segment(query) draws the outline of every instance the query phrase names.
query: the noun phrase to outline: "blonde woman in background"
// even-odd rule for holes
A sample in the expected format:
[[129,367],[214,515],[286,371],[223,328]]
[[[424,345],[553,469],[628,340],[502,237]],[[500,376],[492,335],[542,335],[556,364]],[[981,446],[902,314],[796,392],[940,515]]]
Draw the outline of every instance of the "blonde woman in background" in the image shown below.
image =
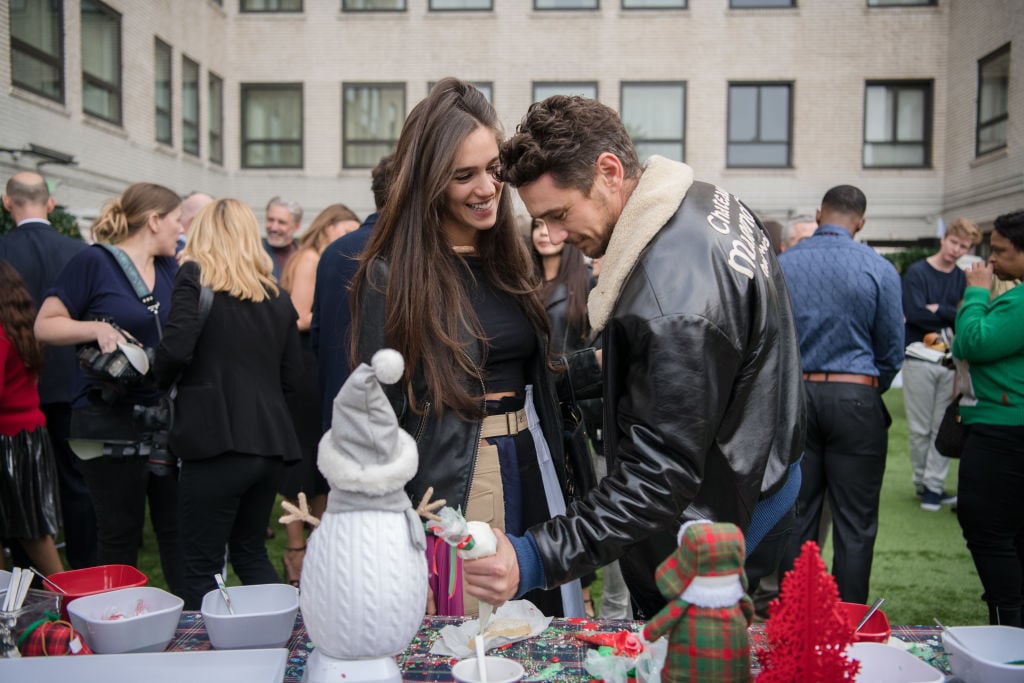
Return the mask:
[[[271,258],[261,246],[257,219],[249,208],[235,199],[220,199],[204,208],[194,220],[174,288],[172,310],[163,340],[157,350],[153,367],[156,378],[165,386],[177,380],[174,423],[170,435],[170,451],[180,459],[179,512],[185,581],[185,609],[199,609],[204,594],[216,587],[213,576],[223,567],[225,544],[235,573],[244,584],[275,583],[280,580],[266,553],[265,525],[273,507],[281,463],[300,459],[299,446],[284,396],[295,388],[303,371],[294,311],[290,299],[274,283]],[[200,311],[200,296],[203,287],[213,290],[212,304],[204,321]]]
[[[148,348],[157,347],[170,310],[172,286],[177,269],[176,252],[181,200],[172,190],[150,182],[130,185],[119,198],[108,203],[90,229],[97,243],[73,256],[46,294],[35,323],[35,336],[43,343],[57,346],[97,344],[101,353],[110,353],[131,338]],[[98,533],[97,562],[136,566],[148,498],[151,521],[157,538],[164,577],[172,592],[180,594],[182,586],[176,517],[177,485],[174,462],[150,465],[141,445],[151,444],[154,432],[134,418],[134,410],[157,406],[164,394],[146,381],[78,369],[75,379],[69,444],[80,459],[79,465],[96,510]],[[117,257],[127,258],[154,299],[150,304],[142,303]]]
[[[330,205],[319,214],[299,241],[299,250],[287,261],[280,284],[289,294],[299,317],[297,322],[304,364],[304,372],[297,391],[288,397],[288,402],[302,451],[302,460],[286,469],[278,492],[287,500],[295,503],[299,492],[304,492],[309,500],[312,514],[319,518],[326,507],[326,497],[329,487],[316,465],[317,447],[322,434],[321,411],[321,396],[316,360],[309,335],[317,269],[321,255],[328,245],[340,237],[358,228],[360,224],[358,216],[345,205],[340,203]],[[286,524],[287,540],[283,559],[283,569],[286,580],[294,586],[299,586],[305,548],[304,524],[299,520]]]

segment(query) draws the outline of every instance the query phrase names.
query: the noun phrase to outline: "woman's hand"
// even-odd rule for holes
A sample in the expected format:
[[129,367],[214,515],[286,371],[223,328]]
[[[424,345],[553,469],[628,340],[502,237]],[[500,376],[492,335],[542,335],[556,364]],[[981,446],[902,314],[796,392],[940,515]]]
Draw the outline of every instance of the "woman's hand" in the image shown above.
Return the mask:
[[127,341],[127,337],[109,323],[96,321],[91,324],[95,326],[95,339],[100,348],[101,352],[108,353],[116,351],[118,343]]
[[967,286],[981,287],[987,289],[991,289],[993,281],[993,269],[991,265],[986,262],[982,261],[974,263],[966,273],[966,278]]

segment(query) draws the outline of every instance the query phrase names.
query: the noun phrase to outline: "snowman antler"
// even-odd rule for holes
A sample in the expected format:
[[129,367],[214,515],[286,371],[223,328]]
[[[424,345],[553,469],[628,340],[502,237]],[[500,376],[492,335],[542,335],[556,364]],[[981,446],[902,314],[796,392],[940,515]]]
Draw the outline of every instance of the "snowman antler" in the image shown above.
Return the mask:
[[437,522],[441,521],[440,517],[433,512],[446,505],[446,499],[440,499],[436,501],[430,502],[434,490],[432,486],[427,488],[419,504],[416,508],[417,514],[424,519]]
[[281,516],[278,521],[283,524],[298,521],[308,523],[314,527],[319,526],[320,520],[310,513],[305,493],[301,492],[298,495],[298,507],[286,500],[282,500],[282,507],[288,514]]

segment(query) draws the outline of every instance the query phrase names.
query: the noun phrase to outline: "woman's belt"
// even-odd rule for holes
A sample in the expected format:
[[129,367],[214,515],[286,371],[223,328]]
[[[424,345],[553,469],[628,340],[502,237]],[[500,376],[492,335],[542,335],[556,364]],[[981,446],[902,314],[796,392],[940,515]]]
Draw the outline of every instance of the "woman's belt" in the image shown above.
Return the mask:
[[483,419],[482,424],[481,439],[492,437],[510,435],[515,435],[527,429],[527,417],[525,408],[516,411],[493,415],[488,415]]

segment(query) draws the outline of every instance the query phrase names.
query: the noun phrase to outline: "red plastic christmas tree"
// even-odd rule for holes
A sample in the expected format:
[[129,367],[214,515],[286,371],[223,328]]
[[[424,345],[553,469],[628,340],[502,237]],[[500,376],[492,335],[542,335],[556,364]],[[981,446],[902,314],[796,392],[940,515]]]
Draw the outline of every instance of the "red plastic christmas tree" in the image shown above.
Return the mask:
[[768,647],[756,653],[763,667],[756,683],[835,683],[854,680],[861,663],[847,657],[846,650],[853,640],[853,628],[838,609],[839,599],[835,580],[827,572],[818,547],[812,540],[804,544],[792,570],[785,574],[779,598],[771,603],[766,628]]

